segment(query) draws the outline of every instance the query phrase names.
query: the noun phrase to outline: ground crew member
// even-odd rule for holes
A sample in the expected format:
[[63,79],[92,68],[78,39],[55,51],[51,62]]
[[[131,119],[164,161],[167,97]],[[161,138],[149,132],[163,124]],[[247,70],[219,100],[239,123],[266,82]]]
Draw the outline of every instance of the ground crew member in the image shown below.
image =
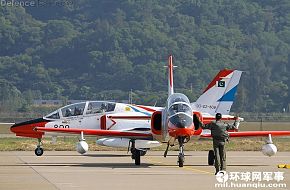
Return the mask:
[[229,136],[229,135],[227,131],[228,130],[238,129],[239,124],[239,120],[235,120],[234,124],[230,125],[221,121],[222,115],[221,113],[217,113],[216,116],[216,121],[214,121],[210,123],[205,125],[201,123],[201,125],[200,125],[203,129],[207,129],[211,130],[211,135],[213,139],[213,147],[215,155],[215,164],[216,174],[221,170],[226,170],[226,153],[225,144],[227,140],[228,142]]

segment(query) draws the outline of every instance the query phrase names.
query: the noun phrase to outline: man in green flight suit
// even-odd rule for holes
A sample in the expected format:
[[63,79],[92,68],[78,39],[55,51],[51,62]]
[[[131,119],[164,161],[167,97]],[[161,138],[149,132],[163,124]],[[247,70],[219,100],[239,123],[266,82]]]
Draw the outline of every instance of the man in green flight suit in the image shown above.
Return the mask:
[[203,129],[207,129],[211,130],[211,135],[213,139],[213,147],[215,155],[215,164],[216,174],[221,170],[226,170],[226,152],[225,145],[229,138],[228,130],[238,129],[239,123],[239,122],[236,118],[235,122],[232,125],[225,123],[221,121],[222,115],[221,113],[217,113],[215,117],[217,119],[216,120],[210,123],[205,125],[201,123],[201,125],[200,125]]

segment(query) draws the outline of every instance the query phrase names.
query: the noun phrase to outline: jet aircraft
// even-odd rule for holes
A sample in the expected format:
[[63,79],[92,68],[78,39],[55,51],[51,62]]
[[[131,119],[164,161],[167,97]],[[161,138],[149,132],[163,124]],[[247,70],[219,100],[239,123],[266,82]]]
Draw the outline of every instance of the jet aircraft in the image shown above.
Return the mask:
[[[159,107],[127,104],[103,101],[89,101],[68,105],[57,110],[41,118],[15,124],[11,127],[11,131],[17,136],[28,137],[39,139],[35,154],[40,157],[44,151],[42,147],[42,139],[44,135],[75,134],[81,136],[76,148],[81,155],[88,151],[88,145],[85,140],[84,136],[94,136],[103,137],[95,142],[100,145],[115,147],[128,147],[131,153],[136,165],[140,165],[141,161],[141,156],[145,155],[147,150],[154,147],[159,146],[163,143],[167,143],[167,147],[164,153],[165,158],[168,151],[168,147],[178,144],[179,148],[178,161],[179,168],[184,166],[184,144],[194,137],[201,138],[211,138],[209,131],[203,130],[198,126],[197,117],[205,124],[215,120],[215,113],[222,113],[224,121],[230,122],[235,120],[242,121],[243,118],[233,116],[229,114],[242,72],[237,70],[229,70],[225,69],[219,72],[195,103],[191,103],[186,95],[174,92],[173,83],[173,58],[171,54],[168,59],[168,98],[165,107]],[[262,151],[265,155],[272,156],[278,151],[272,140],[271,136],[277,136],[290,135],[290,131],[229,131],[230,137],[263,136],[268,137],[267,143],[263,146]],[[213,150],[210,150],[208,158],[208,163],[212,166],[214,159]]]

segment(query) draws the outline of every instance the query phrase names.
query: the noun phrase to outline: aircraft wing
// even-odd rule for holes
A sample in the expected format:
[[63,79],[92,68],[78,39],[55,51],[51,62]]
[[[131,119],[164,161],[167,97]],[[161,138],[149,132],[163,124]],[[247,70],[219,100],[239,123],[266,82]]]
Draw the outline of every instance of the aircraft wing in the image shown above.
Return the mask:
[[[229,136],[232,137],[252,137],[265,136],[265,137],[269,135],[270,133],[273,136],[290,136],[290,131],[242,131],[238,132],[229,132]],[[201,137],[207,138],[211,137],[211,134],[209,133],[204,133],[206,134],[202,134]]]
[[80,134],[82,131],[84,135],[106,136],[104,137],[121,137],[133,139],[153,139],[152,135],[150,132],[142,131],[126,131],[108,130],[104,130],[88,129],[68,128],[53,128],[39,127],[35,127],[34,129],[35,131],[44,132],[66,133],[75,134]]

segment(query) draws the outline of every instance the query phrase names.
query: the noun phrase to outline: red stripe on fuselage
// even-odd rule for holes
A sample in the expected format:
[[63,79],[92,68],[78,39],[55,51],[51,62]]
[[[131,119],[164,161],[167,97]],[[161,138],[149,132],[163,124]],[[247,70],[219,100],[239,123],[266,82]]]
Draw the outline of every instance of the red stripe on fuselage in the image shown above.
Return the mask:
[[[203,117],[203,120],[202,120],[204,124],[207,124],[211,122],[216,120],[215,117]],[[221,121],[234,121],[237,119],[235,118],[222,118]]]
[[106,115],[103,115],[101,118],[101,123],[100,127],[102,130],[106,130],[107,126],[106,128]]
[[149,108],[145,106],[137,105],[135,105],[135,106],[143,109],[150,112],[155,112],[156,110]]
[[37,127],[36,130],[39,131],[47,132],[66,133],[79,134],[82,132],[86,135],[106,136],[110,136],[115,137],[113,136],[120,137],[130,137],[128,138],[138,137],[142,138],[152,137],[152,134],[141,133],[133,132],[122,131],[106,130],[87,129],[68,128],[49,128]]
[[108,116],[108,118],[115,119],[121,119],[136,120],[147,120],[151,119],[151,116]]

